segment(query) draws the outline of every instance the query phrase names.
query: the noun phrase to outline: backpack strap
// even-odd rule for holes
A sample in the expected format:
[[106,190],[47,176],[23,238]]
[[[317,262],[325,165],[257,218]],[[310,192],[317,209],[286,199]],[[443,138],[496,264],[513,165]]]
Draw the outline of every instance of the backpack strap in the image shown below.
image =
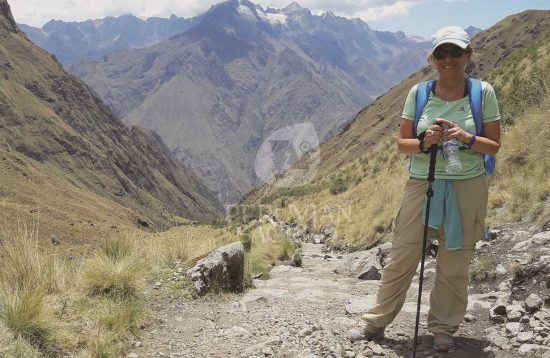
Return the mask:
[[466,81],[467,91],[468,92],[470,105],[476,128],[476,135],[481,136],[483,133],[483,125],[482,102],[482,88],[481,81],[472,77],[468,77]]
[[428,101],[429,96],[435,81],[434,80],[430,80],[419,83],[417,89],[416,94],[415,117],[413,128],[413,134],[416,139],[417,136],[417,126],[423,111]]
[[[483,133],[483,125],[482,102],[482,86],[481,81],[472,77],[468,77],[466,83],[469,97],[470,105],[476,128],[476,135],[481,136]],[[496,164],[496,155],[491,155],[483,154],[484,163],[485,167],[485,173],[487,176],[492,174],[494,172]]]
[[[420,118],[424,109],[427,104],[430,93],[435,82],[433,79],[428,81],[424,81],[419,83],[417,87],[416,95],[415,100],[415,117],[413,127],[413,132],[414,138],[418,138],[417,128]],[[409,158],[409,172],[411,171],[412,165],[412,154]]]

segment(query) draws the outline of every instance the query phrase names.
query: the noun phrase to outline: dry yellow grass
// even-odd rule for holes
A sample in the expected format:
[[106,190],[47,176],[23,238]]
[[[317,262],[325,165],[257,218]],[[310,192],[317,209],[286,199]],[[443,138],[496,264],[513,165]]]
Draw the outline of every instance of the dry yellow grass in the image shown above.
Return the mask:
[[35,348],[30,345],[25,339],[21,338],[15,338],[9,329],[3,324],[2,320],[0,320],[0,357],[27,358],[39,358],[43,355]]
[[66,285],[68,277],[66,273],[64,260],[51,250],[45,250],[40,245],[38,239],[38,230],[26,225],[20,225],[15,234],[10,234],[5,231],[2,232],[0,240],[2,245],[0,252],[0,262],[2,262],[0,269],[0,286],[3,291],[23,291],[27,289],[34,289],[43,291],[48,294],[60,292]]
[[131,241],[125,237],[114,237],[103,241],[98,252],[91,258],[87,259],[83,266],[82,273],[84,286],[87,292],[92,295],[101,295],[114,296],[128,298],[136,297],[142,290],[142,281],[148,269],[148,265],[142,256],[136,249]]
[[140,249],[144,257],[147,257],[150,263],[157,266],[168,265],[172,264],[176,261],[187,262],[193,262],[208,253],[217,248],[239,240],[238,236],[233,232],[227,228],[221,228],[208,225],[192,225],[190,226],[176,227],[164,232],[156,233],[152,233],[136,232],[130,235]]
[[180,259],[184,264],[192,265],[193,261],[221,245],[238,240],[237,236],[228,230],[205,225],[176,228],[164,233],[152,234],[136,231],[102,240],[79,253],[71,252],[71,260],[67,260],[67,253],[59,254],[58,249],[40,242],[38,230],[21,224],[19,231],[3,231],[1,235],[0,258],[5,265],[0,266],[0,339],[3,349],[14,357],[31,357],[41,352],[47,356],[72,357],[120,357],[128,349],[127,340],[130,336],[139,332],[139,327],[147,313],[142,292],[147,277]]
[[[490,188],[489,218],[488,223],[492,225],[500,222],[525,220],[531,222],[535,222],[539,228],[549,224],[550,213],[548,200],[550,197],[550,183],[548,179],[548,172],[550,168],[550,149],[547,143],[550,136],[550,130],[546,123],[550,111],[538,108],[527,112],[520,118],[521,124],[509,129],[503,136],[504,147],[500,154],[497,169]],[[550,95],[546,100],[550,100]]]
[[269,278],[269,272],[272,267],[278,261],[283,261],[293,259],[296,254],[297,248],[293,241],[284,235],[280,228],[269,223],[267,224],[263,223],[259,220],[250,224],[248,229],[251,241],[250,251],[245,256],[245,274],[248,278],[253,277],[259,277],[265,279]]
[[[296,223],[303,228],[310,222],[315,230],[328,226],[335,226],[335,239],[329,244],[335,248],[343,248],[353,250],[370,246],[387,234],[391,227],[393,216],[397,209],[407,174],[407,157],[398,152],[395,143],[395,139],[392,135],[379,143],[373,150],[324,179],[305,186],[301,190],[293,189],[287,195],[284,189],[279,191],[279,196],[273,196],[270,203],[264,207],[279,219]],[[343,185],[343,189],[334,190],[336,184]],[[282,199],[285,205],[280,205]]]
[[[540,40],[515,54],[489,74],[488,79],[495,87],[502,108],[503,122],[502,147],[497,157],[497,170],[490,180],[489,210],[487,221],[488,226],[503,222],[523,220],[536,223],[537,227],[550,227],[550,182],[545,175],[550,169],[550,147],[548,143],[550,132],[547,121],[550,110],[550,32]],[[391,223],[398,207],[404,184],[408,175],[406,156],[399,154],[395,142],[395,134],[383,139],[348,165],[324,164],[338,169],[323,178],[299,188],[283,189],[272,187],[256,191],[244,205],[263,204],[263,211],[271,213],[281,219],[297,222],[302,228],[311,223],[315,231],[330,224],[336,228],[335,239],[329,243],[333,248],[352,250],[370,247],[380,239],[391,240]]]

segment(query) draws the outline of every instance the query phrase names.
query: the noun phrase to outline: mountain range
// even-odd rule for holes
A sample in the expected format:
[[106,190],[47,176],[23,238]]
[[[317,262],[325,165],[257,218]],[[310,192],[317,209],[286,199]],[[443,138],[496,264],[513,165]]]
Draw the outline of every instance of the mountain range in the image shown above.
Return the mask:
[[[392,33],[372,30],[363,20],[339,17],[330,12],[318,16],[294,2],[282,9],[263,8],[246,0],[231,0],[213,6],[197,20],[197,24],[186,31],[153,46],[110,53],[99,59],[85,59],[67,68],[88,83],[125,123],[139,125],[157,132],[172,151],[202,179],[208,188],[218,194],[218,199],[225,204],[235,203],[248,191],[264,182],[255,171],[256,156],[263,143],[279,129],[301,123],[310,123],[321,141],[337,133],[362,108],[379,95],[422,66],[430,43],[412,40],[402,32]],[[289,164],[301,154],[281,153]]]
[[142,19],[132,15],[124,15],[117,17],[108,16],[102,19],[89,20],[84,22],[67,22],[56,20],[52,20],[45,24],[42,28],[38,28],[23,24],[17,24],[20,28],[29,38],[32,42],[56,56],[59,61],[65,65],[78,61],[85,57],[100,58],[106,54],[117,50],[146,47],[167,39],[186,30],[194,25],[199,18],[185,19],[174,15],[167,19],[158,17]]
[[[246,204],[261,203],[265,204],[273,198],[285,198],[284,184],[302,180],[294,174],[315,165],[316,175],[309,186],[313,187],[332,175],[337,176],[356,161],[372,151],[391,135],[396,135],[406,95],[412,86],[422,81],[437,78],[437,71],[431,66],[425,66],[378,98],[371,104],[360,111],[354,118],[340,133],[323,142],[319,149],[319,158],[304,156],[283,173],[270,185],[265,185],[249,193],[242,201]],[[550,27],[550,11],[542,10],[529,10],[506,18],[489,28],[479,33],[472,38],[471,44],[474,51],[471,63],[466,69],[467,74],[484,80],[487,74],[496,68],[517,51],[527,47],[547,34]],[[301,190],[307,193],[308,185]],[[391,156],[396,153],[390,148]]]
[[79,79],[67,73],[52,56],[32,43],[16,25],[6,0],[0,0],[0,128],[0,196],[6,218],[40,225],[42,235],[50,234],[71,235],[71,240],[83,240],[113,233],[122,228],[135,227],[158,229],[173,225],[177,220],[208,221],[218,218],[224,210],[203,184],[178,160],[174,158],[159,136],[148,130],[127,126],[117,119],[99,97]]

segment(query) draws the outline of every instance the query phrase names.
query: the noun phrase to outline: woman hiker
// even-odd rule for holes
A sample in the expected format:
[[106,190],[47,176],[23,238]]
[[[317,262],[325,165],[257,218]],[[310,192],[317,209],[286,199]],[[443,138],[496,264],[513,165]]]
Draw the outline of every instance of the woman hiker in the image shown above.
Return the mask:
[[[375,303],[362,318],[367,322],[359,337],[348,336],[351,340],[384,338],[384,328],[392,322],[401,309],[421,256],[424,225],[422,214],[425,198],[430,154],[425,153],[431,146],[454,137],[462,148],[458,153],[463,169],[456,174],[447,174],[444,157],[438,149],[435,173],[435,179],[443,179],[453,187],[456,211],[446,210],[446,215],[453,215],[448,222],[458,222],[458,228],[450,228],[461,233],[461,242],[453,242],[454,247],[449,247],[449,235],[445,235],[449,228],[443,224],[440,230],[435,282],[430,297],[427,327],[434,337],[434,350],[445,351],[454,349],[452,334],[456,332],[466,312],[469,280],[468,269],[476,243],[484,234],[488,194],[488,180],[486,176],[483,154],[495,155],[500,147],[500,115],[497,101],[492,85],[481,81],[482,115],[482,135],[475,135],[476,128],[470,104],[465,71],[473,52],[468,34],[461,28],[454,25],[437,30],[428,59],[439,73],[418,122],[416,133],[420,133],[418,140],[414,133],[417,84],[411,89],[406,99],[397,140],[398,151],[411,155],[410,177],[406,183],[401,203],[394,222],[394,238],[390,252],[390,260],[383,270]],[[441,123],[447,126],[447,130],[434,123]],[[431,211],[430,220],[435,213]]]

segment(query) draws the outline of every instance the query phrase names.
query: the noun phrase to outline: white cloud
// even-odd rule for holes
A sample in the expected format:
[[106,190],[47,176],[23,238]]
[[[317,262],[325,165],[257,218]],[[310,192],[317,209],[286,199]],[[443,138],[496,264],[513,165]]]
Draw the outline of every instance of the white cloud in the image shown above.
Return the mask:
[[374,7],[370,7],[363,10],[358,11],[352,14],[352,17],[357,17],[367,22],[374,22],[383,20],[399,16],[407,16],[410,8],[416,5],[410,1],[398,1],[394,3],[386,5],[386,4],[380,6]]
[[191,17],[204,12],[213,4],[220,1],[190,0],[181,1],[177,0],[97,0],[93,1],[85,0],[49,0],[48,6],[44,6],[43,0],[11,0],[10,4],[12,11],[17,22],[29,24],[35,26],[41,26],[48,21],[52,19],[68,21],[84,21],[88,19],[93,19],[102,18],[106,16],[117,16],[125,14],[131,14],[145,18],[154,16],[167,17],[173,14],[185,17]]
[[[124,14],[133,14],[144,18],[154,16],[167,17],[173,14],[185,17],[191,17],[203,13],[212,5],[222,1],[218,0],[97,0],[93,1],[85,0],[49,0],[45,7],[43,0],[11,0],[10,4],[16,21],[36,26],[40,26],[52,19],[68,21],[83,21],[89,19],[102,18],[106,16],[118,16]],[[358,17],[370,22],[377,21],[397,16],[406,16],[410,8],[420,3],[433,0],[298,0],[297,2],[303,7],[309,8],[312,12],[318,14],[329,10],[341,16],[350,17]],[[265,7],[283,8],[293,0],[251,0]],[[465,1],[463,0],[442,0],[446,1]]]
[[[397,16],[407,16],[408,10],[414,6],[430,0],[302,0],[297,2],[303,7],[309,8],[313,13],[318,14],[329,10],[340,16],[349,17],[347,18],[357,17],[370,22],[386,19]],[[292,1],[286,0],[257,0],[261,5],[270,6],[278,8],[285,6]]]

